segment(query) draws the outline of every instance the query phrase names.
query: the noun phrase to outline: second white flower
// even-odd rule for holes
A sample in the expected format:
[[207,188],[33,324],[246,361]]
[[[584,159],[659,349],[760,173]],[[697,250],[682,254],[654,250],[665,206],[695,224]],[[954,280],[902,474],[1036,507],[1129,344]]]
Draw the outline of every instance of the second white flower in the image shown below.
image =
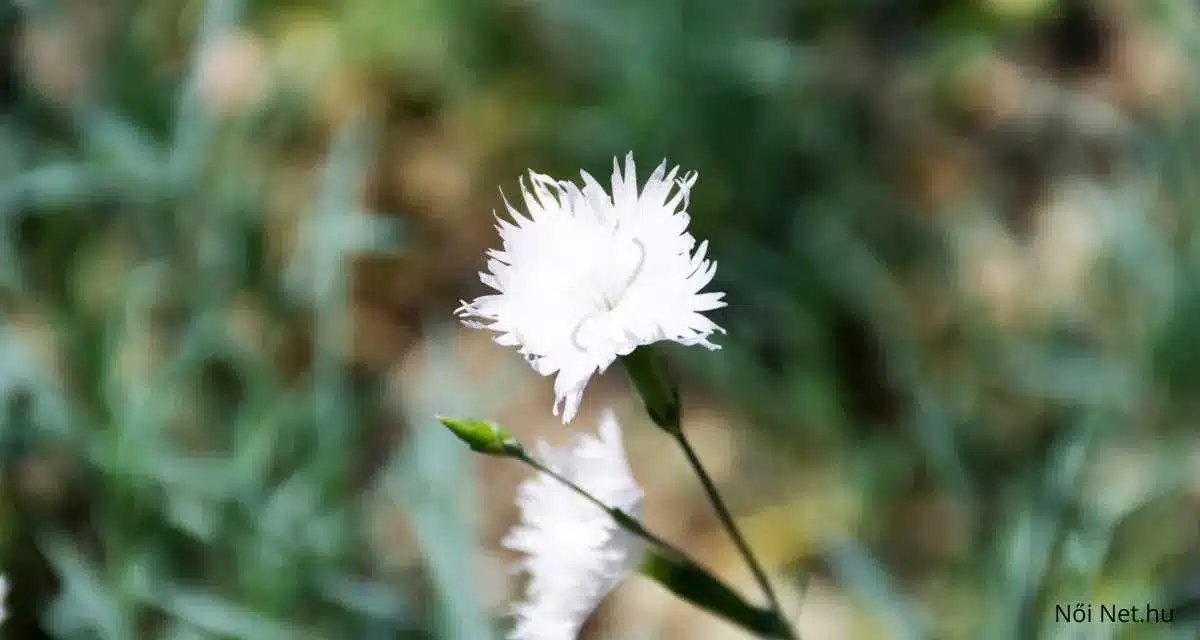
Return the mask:
[[[601,601],[641,560],[644,548],[640,539],[620,528],[609,514],[543,473],[521,484],[517,500],[522,519],[503,541],[504,547],[524,553],[520,567],[528,577],[525,600],[513,608],[516,624],[509,637],[515,640],[569,640],[575,637],[586,619]],[[640,519],[643,493],[633,476],[625,455],[620,427],[611,409],[602,416],[597,435],[576,433],[568,447],[552,448],[539,442],[539,456],[544,464],[606,505]]]

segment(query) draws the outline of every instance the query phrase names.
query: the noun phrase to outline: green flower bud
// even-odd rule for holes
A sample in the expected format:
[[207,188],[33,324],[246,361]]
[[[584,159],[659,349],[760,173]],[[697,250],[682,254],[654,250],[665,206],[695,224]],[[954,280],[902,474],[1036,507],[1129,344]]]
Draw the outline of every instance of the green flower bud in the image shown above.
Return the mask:
[[487,421],[475,419],[458,419],[436,416],[438,420],[474,451],[487,455],[503,457],[518,457],[524,455],[524,450],[521,444],[508,432],[494,423]]
[[657,353],[648,346],[641,346],[621,359],[652,420],[660,427],[672,433],[678,432],[680,428],[681,408],[677,386],[669,377],[658,358]]

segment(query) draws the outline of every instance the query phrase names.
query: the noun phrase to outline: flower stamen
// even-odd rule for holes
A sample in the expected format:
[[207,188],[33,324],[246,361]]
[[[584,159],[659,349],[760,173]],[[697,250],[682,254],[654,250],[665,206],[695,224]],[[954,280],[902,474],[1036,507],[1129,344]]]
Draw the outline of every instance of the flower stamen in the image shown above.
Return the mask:
[[647,258],[647,252],[644,242],[638,238],[633,238],[632,242],[639,250],[639,256],[634,268],[629,276],[621,288],[621,296],[625,293],[641,273],[645,265]]

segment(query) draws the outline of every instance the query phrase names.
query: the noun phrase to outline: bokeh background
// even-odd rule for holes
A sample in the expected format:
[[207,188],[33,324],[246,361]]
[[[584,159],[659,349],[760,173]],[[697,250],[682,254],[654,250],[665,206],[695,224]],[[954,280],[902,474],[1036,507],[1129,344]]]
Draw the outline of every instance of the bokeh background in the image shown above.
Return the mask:
[[[1200,10],[1192,0],[246,0],[2,0],[0,33],[0,566],[10,582],[6,639],[353,639],[502,637],[513,557],[497,543],[514,518],[519,465],[472,456],[433,421],[434,413],[498,419],[525,441],[563,442],[570,432],[550,415],[551,382],[530,372],[518,355],[451,321],[458,299],[480,296],[484,249],[497,244],[491,215],[527,168],[571,179],[580,168],[606,177],[613,158],[634,150],[644,176],[663,157],[701,174],[692,198],[693,229],[720,264],[714,289],[728,292],[721,352],[669,348],[672,368],[684,383],[685,424],[780,586],[805,638],[1192,638],[1196,630],[1176,625],[1066,625],[1054,621],[1055,604],[1168,604],[1196,594],[1200,495],[1200,120],[1196,74]],[[623,419],[634,470],[648,490],[647,524],[758,597],[678,451],[643,416],[619,370],[591,385],[577,427],[611,404]],[[635,576],[617,589],[587,625],[584,638],[740,638],[739,632]]]

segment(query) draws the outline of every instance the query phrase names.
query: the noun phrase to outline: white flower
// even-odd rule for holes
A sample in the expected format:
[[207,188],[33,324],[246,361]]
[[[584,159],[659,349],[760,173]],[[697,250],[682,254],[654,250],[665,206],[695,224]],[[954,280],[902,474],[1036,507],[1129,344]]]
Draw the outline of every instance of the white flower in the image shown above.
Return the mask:
[[0,576],[0,623],[7,619],[7,608],[6,603],[9,587],[7,580],[4,576]]
[[[516,625],[509,637],[513,640],[568,640],[575,637],[585,620],[610,590],[642,560],[642,541],[617,526],[610,515],[547,475],[541,474],[524,482],[517,492],[522,521],[503,540],[504,547],[527,554],[517,567],[529,575],[524,601],[513,608]],[[624,453],[620,427],[611,410],[605,411],[599,424],[598,435],[576,433],[569,445],[555,450],[540,441],[537,448],[543,463],[603,502],[639,519],[644,495],[633,477]]]
[[528,219],[504,200],[514,224],[496,216],[504,250],[489,250],[488,272],[480,274],[482,282],[498,292],[464,303],[454,312],[469,326],[496,331],[498,344],[517,347],[540,375],[556,374],[554,414],[569,422],[576,413],[589,378],[639,346],[665,340],[717,349],[707,338],[720,328],[701,313],[724,306],[723,293],[699,293],[715,275],[716,263],[706,260],[707,241],[699,244],[688,232],[688,196],[697,176],[693,171],[677,181],[678,166],[667,172],[665,162],[659,165],[639,194],[632,154],[627,156],[623,176],[615,159],[611,196],[588,174],[582,171],[583,187],[530,171],[531,188],[520,182]]

